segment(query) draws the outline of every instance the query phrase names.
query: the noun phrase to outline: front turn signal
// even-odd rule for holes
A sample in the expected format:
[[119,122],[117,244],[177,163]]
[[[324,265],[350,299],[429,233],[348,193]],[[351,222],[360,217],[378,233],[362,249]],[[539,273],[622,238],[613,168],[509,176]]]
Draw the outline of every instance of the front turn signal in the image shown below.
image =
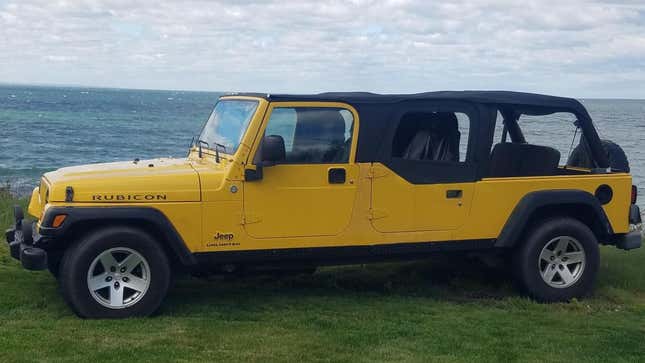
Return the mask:
[[52,227],[57,228],[61,226],[65,220],[67,216],[66,214],[58,214],[60,215],[56,215],[53,220]]

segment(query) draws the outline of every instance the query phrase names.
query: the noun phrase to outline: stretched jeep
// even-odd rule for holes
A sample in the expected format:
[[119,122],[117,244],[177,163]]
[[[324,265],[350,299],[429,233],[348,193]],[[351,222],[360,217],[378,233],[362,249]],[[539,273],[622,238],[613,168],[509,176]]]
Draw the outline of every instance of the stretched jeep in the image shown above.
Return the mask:
[[[68,167],[44,174],[29,203],[28,212],[37,220],[27,221],[19,207],[15,211],[16,225],[5,233],[11,254],[30,270],[49,269],[59,282],[63,296],[75,314],[90,318],[116,318],[151,314],[161,306],[173,272],[215,273],[268,268],[311,270],[321,266],[423,258],[440,251],[495,252],[502,256],[524,293],[541,302],[565,301],[591,294],[599,266],[599,243],[626,250],[639,248],[642,236],[630,226],[642,223],[627,159],[618,145],[600,138],[584,105],[573,99],[523,93],[492,91],[466,91],[394,95],[363,93],[328,93],[311,95],[232,94],[221,96],[185,158],[166,158]],[[556,112],[570,115],[574,134],[568,159],[553,147],[534,144],[524,127]]]

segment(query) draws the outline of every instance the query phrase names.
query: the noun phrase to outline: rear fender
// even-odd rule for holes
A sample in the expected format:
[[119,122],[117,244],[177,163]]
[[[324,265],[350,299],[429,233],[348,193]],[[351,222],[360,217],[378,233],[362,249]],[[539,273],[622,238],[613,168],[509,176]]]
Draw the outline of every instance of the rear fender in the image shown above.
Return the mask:
[[514,209],[502,230],[495,243],[495,247],[511,247],[515,245],[530,224],[537,220],[553,216],[564,215],[579,219],[590,227],[599,241],[608,241],[613,234],[613,229],[599,201],[591,194],[585,191],[577,190],[551,190],[531,192],[525,195]]

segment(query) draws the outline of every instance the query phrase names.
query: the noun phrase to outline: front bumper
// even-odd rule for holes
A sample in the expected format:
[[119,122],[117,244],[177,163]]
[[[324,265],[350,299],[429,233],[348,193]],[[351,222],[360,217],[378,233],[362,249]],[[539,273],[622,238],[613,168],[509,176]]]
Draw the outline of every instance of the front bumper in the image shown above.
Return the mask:
[[628,233],[616,235],[614,238],[614,243],[617,248],[625,250],[629,250],[636,249],[641,247],[642,243],[643,236],[639,230],[635,230]]
[[48,265],[47,258],[47,252],[41,248],[35,247],[41,238],[33,222],[24,220],[24,215],[22,210],[18,205],[14,209],[15,222],[14,226],[5,232],[6,240],[9,246],[11,256],[15,259],[19,260],[24,268],[30,270],[41,270],[46,269]]

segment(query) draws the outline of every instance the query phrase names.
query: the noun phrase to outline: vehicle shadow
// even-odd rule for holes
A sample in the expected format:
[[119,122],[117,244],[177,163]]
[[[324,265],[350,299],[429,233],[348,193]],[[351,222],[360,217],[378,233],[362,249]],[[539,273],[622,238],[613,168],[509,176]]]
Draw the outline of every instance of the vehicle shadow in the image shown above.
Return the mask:
[[485,299],[498,299],[518,295],[510,278],[511,275],[504,266],[492,266],[478,259],[456,254],[450,254],[433,257],[422,261],[343,266],[339,267],[322,267],[312,274],[271,274],[240,276],[213,276],[206,278],[200,278],[185,276],[177,278],[164,305],[173,310],[191,310],[188,306],[220,304],[251,304],[255,302],[282,299],[302,298],[377,299],[381,296],[424,297],[439,301],[476,302]]

